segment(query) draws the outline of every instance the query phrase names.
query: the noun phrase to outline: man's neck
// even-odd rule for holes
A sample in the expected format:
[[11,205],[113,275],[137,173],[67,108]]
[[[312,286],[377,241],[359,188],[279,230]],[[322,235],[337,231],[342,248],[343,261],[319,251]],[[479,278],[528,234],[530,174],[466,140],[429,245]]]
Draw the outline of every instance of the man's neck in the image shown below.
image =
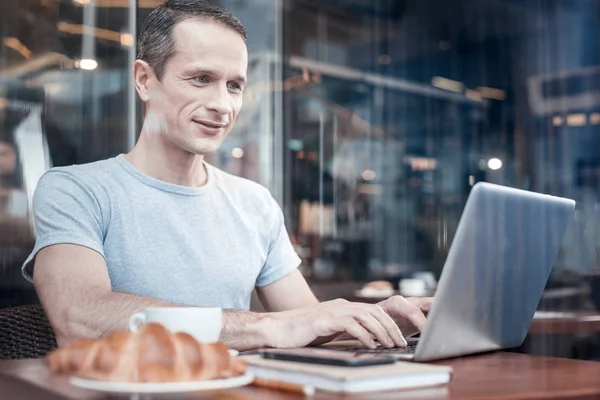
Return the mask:
[[138,170],[147,175],[165,182],[184,186],[195,187],[200,187],[205,185],[207,181],[207,173],[203,161],[203,156],[190,153],[167,143],[159,136],[152,136],[142,133],[136,145],[132,151],[125,155],[126,159]]

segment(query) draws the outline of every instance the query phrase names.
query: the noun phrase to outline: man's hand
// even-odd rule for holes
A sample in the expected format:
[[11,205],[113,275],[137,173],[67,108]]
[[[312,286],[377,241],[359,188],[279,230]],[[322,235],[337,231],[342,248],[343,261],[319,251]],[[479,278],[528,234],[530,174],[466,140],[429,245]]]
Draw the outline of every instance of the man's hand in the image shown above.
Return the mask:
[[[375,339],[384,347],[401,347],[407,345],[398,326],[389,314],[379,305],[350,302],[342,299],[338,299],[306,307],[272,314],[275,319],[273,342],[270,346],[288,348],[325,343],[344,333],[359,340],[363,345],[372,348],[376,348]],[[403,307],[401,311],[394,312],[410,314],[412,308]],[[396,309],[394,303],[391,308]]]
[[[404,298],[400,296],[394,296],[376,305],[363,303],[352,303],[341,299],[320,303],[313,294],[301,273],[296,270],[287,276],[268,286],[256,289],[260,299],[267,310],[274,313],[259,313],[252,317],[256,324],[248,322],[248,316],[230,312],[225,320],[223,340],[228,343],[235,343],[244,349],[252,348],[252,345],[266,345],[272,347],[297,347],[322,344],[334,340],[357,339],[367,346],[374,346],[374,340],[379,341],[384,347],[406,346],[405,337],[409,337],[422,330],[426,320],[425,315],[431,307],[433,298]],[[256,337],[261,339],[251,340],[247,343],[237,343],[240,338]]]
[[412,336],[417,333],[422,331],[426,322],[426,315],[429,311],[433,302],[433,297],[423,298],[405,298],[401,296],[393,296],[377,304],[395,321],[405,338]]

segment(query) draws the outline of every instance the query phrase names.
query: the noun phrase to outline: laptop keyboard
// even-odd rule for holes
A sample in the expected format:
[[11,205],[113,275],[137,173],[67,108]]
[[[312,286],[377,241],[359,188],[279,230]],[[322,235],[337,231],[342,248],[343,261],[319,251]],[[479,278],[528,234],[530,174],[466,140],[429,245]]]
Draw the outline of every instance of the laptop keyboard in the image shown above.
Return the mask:
[[353,347],[353,346],[341,348],[335,346],[335,350],[347,352],[351,352],[363,354],[372,354],[397,355],[414,354],[418,343],[418,338],[408,338],[407,341],[408,345],[404,348],[399,347],[389,348],[382,347],[380,346],[375,349],[372,349],[364,347]]
[[418,341],[417,339],[408,339],[407,342],[408,342],[407,346],[403,348],[401,347],[387,348],[383,347],[379,347],[375,349],[371,349],[363,347],[359,347],[352,350],[358,353],[366,353],[389,354],[391,355],[396,354],[413,354],[416,350],[417,345]]

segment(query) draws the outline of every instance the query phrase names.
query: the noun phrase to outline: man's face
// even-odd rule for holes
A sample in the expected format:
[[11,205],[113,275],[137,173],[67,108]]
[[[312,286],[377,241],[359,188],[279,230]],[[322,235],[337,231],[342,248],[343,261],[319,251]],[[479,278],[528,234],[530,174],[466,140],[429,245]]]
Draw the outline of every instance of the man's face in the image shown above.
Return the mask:
[[246,81],[247,59],[247,50],[243,38],[235,31],[211,21],[186,20],[176,25],[173,32],[176,45],[175,54],[167,62],[162,79],[158,81],[154,76],[148,80],[148,120],[145,127],[149,134],[160,134],[170,143],[190,153],[203,155],[215,152],[233,127],[242,104],[242,90]]

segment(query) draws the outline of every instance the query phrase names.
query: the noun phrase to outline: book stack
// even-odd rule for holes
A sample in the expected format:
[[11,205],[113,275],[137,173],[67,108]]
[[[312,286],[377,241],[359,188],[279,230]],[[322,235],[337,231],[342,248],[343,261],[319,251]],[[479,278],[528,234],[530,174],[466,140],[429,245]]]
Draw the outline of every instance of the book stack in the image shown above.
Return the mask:
[[319,390],[342,393],[356,393],[419,388],[446,384],[450,381],[452,373],[452,367],[406,362],[397,362],[387,365],[356,367],[333,366],[300,362],[265,359],[258,355],[241,356],[248,364],[248,371],[261,381],[277,382],[283,385],[290,384],[299,385],[309,390],[307,391]]

